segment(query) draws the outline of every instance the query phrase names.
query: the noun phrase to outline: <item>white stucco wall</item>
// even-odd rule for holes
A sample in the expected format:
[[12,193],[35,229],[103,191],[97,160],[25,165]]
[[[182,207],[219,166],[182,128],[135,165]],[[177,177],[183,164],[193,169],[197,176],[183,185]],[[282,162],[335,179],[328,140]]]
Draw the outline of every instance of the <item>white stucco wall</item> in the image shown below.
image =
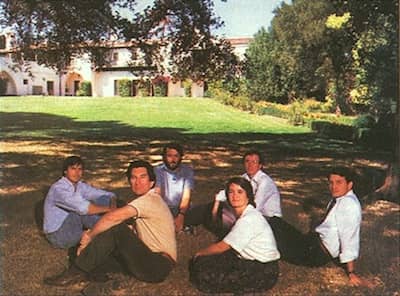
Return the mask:
[[191,89],[191,96],[194,97],[204,97],[204,84],[202,83],[193,83]]
[[111,71],[109,72],[94,72],[94,81],[96,81],[92,85],[93,96],[106,97],[110,96],[114,96],[114,86],[115,80],[121,80],[123,79],[136,80],[140,78],[128,71]]
[[[0,73],[5,73],[12,81],[8,86],[7,94],[20,95],[32,95],[34,89],[44,95],[49,95],[47,88],[49,80],[53,83],[53,95],[75,95],[77,82],[90,81],[92,85],[92,95],[103,97],[115,95],[114,85],[114,81],[123,79],[140,80],[140,77],[129,71],[124,71],[123,67],[136,66],[143,66],[143,54],[139,52],[135,52],[132,59],[132,51],[126,47],[131,45],[112,41],[106,44],[112,48],[108,57],[110,64],[106,70],[112,71],[94,71],[89,55],[85,54],[77,57],[73,59],[71,64],[63,73],[61,77],[52,69],[32,63],[18,69],[12,69],[12,63],[9,54],[12,53],[11,38],[12,33],[7,33],[7,48],[0,53]],[[244,58],[244,53],[248,46],[249,38],[235,38],[232,42],[235,52],[240,58]],[[167,96],[185,96],[185,90],[180,80],[175,83],[171,79],[168,83],[168,89]],[[203,84],[192,83],[191,92],[191,97],[204,97],[204,89]],[[169,48],[165,46],[164,53],[167,55]],[[165,67],[168,68],[168,60],[164,59]],[[145,77],[152,78],[148,73]],[[168,75],[168,73],[163,73],[163,75]]]
[[[48,95],[47,88],[47,82],[52,80],[53,84],[54,95],[59,95],[59,78],[55,71],[51,69],[44,66],[39,65],[35,63],[25,63],[23,66],[19,65],[17,66],[11,62],[10,57],[6,56],[4,57],[0,57],[0,72],[5,72],[11,80],[8,84],[7,91],[6,95],[32,95],[34,92],[34,88],[42,94],[44,95]],[[23,82],[26,81],[26,84]]]
[[183,87],[181,86],[181,82],[179,81],[175,82],[171,80],[168,83],[168,89],[167,96],[170,97],[176,97],[185,96],[185,91]]

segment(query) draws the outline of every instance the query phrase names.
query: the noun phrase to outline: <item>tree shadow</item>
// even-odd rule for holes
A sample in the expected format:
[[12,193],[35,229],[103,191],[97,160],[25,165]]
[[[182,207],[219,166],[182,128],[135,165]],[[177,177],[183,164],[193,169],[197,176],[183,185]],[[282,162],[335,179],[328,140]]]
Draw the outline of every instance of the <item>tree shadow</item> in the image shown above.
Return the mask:
[[[243,173],[242,155],[249,149],[257,149],[266,157],[265,171],[276,181],[282,196],[283,212],[288,221],[303,230],[307,230],[312,219],[322,212],[329,198],[326,176],[332,166],[339,165],[352,165],[360,176],[361,190],[371,190],[370,178],[383,172],[383,163],[391,158],[389,152],[369,150],[354,145],[350,142],[317,138],[316,134],[221,133],[196,134],[187,129],[165,128],[145,128],[124,124],[117,120],[107,121],[79,121],[69,117],[49,114],[29,112],[0,112],[0,126],[2,134],[1,154],[0,229],[8,256],[4,257],[3,268],[13,275],[5,280],[9,288],[11,277],[13,282],[35,282],[35,277],[42,277],[45,273],[42,269],[36,273],[32,271],[41,257],[55,260],[61,255],[43,242],[43,237],[37,235],[42,230],[43,200],[49,188],[61,175],[61,167],[64,157],[74,154],[79,155],[85,160],[85,181],[97,187],[114,192],[124,200],[130,200],[130,193],[124,173],[130,160],[141,158],[155,164],[161,163],[162,146],[166,143],[172,141],[180,142],[186,150],[184,161],[192,165],[195,171],[195,189],[193,193],[193,204],[201,204],[210,201],[228,178]],[[182,249],[184,258],[190,258],[192,250],[191,246],[201,244],[202,238],[190,238],[187,249]],[[180,285],[183,273],[179,268],[176,274]],[[43,293],[41,285],[37,285],[32,292]],[[29,270],[29,276],[19,271],[25,269],[26,262]],[[386,229],[396,232],[396,225],[388,225]],[[390,260],[381,263],[383,269],[390,264]],[[12,258],[28,258],[29,261],[16,261]],[[20,243],[19,248],[6,245]],[[174,274],[168,285],[174,285]],[[15,284],[16,293],[20,291]],[[25,246],[28,239],[29,247]]]
[[[0,112],[0,125],[4,141],[1,153],[2,169],[1,182],[7,197],[7,188],[18,187],[25,191],[42,189],[43,193],[40,199],[44,198],[49,185],[60,176],[62,159],[67,155],[75,154],[82,156],[85,161],[85,178],[94,182],[110,184],[121,182],[124,178],[125,168],[131,159],[142,158],[154,164],[161,161],[161,151],[164,144],[170,141],[180,141],[186,149],[186,158],[195,168],[198,188],[203,188],[198,201],[208,200],[228,177],[242,173],[241,156],[249,149],[257,149],[266,156],[266,171],[275,179],[280,181],[281,187],[289,194],[282,193],[288,203],[300,204],[308,215],[313,212],[313,208],[322,208],[325,203],[318,192],[327,193],[320,184],[332,166],[339,164],[352,165],[364,179],[376,178],[384,169],[372,167],[360,162],[359,159],[381,162],[389,159],[390,153],[382,151],[370,151],[354,145],[350,142],[319,138],[314,133],[292,134],[250,133],[219,133],[195,134],[186,129],[168,128],[146,128],[133,126],[117,121],[78,121],[70,117],[50,114],[29,112]],[[376,180],[371,184],[365,181],[358,191],[360,195],[371,190],[371,186],[378,186]]]

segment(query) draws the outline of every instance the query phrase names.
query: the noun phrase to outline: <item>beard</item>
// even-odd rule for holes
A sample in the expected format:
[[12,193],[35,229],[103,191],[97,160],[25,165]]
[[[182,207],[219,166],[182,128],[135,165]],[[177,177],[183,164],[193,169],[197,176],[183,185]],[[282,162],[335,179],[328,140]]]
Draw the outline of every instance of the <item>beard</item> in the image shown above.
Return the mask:
[[179,161],[177,162],[173,162],[171,163],[165,162],[166,167],[170,170],[176,170],[179,166],[181,162]]

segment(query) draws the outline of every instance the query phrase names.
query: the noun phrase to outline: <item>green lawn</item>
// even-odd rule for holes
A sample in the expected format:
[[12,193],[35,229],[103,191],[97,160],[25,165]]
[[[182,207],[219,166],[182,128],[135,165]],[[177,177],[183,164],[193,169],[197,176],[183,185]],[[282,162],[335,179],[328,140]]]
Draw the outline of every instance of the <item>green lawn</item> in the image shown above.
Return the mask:
[[[183,129],[185,133],[201,134],[210,133],[302,133],[311,131],[305,127],[296,127],[288,124],[286,120],[270,116],[259,116],[240,111],[211,99],[201,98],[98,98],[72,97],[2,97],[0,101],[0,112],[12,112],[61,116],[77,122],[105,122],[110,121],[133,127],[146,128],[170,128]],[[35,133],[35,129],[28,131],[32,137]],[[37,132],[42,133],[39,123]],[[0,128],[4,127],[2,119]],[[9,121],[7,125],[13,125]]]

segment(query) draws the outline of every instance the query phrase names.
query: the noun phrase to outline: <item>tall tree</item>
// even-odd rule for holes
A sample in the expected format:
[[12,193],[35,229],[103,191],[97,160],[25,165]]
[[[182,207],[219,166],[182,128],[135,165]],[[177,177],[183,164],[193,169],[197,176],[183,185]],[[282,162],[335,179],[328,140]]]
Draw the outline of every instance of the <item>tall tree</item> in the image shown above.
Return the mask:
[[[327,47],[328,41],[327,29],[325,23],[327,16],[335,11],[328,1],[320,0],[313,1],[301,0],[296,0],[289,4],[284,3],[274,11],[274,17],[268,32],[259,32],[255,37],[254,43],[250,47],[247,53],[248,59],[248,77],[251,92],[255,91],[254,96],[263,99],[285,102],[292,97],[314,97],[320,100],[325,100],[329,79],[332,75],[332,64],[329,59]],[[256,67],[263,65],[264,75],[252,70],[251,67]],[[258,78],[252,81],[255,74]]]
[[328,57],[326,48],[327,40],[325,23],[326,17],[334,10],[329,1],[319,0],[314,1],[300,0],[294,0],[291,5],[285,4],[275,10],[275,15],[271,24],[271,33],[273,38],[279,45],[280,54],[278,58],[279,63],[288,69],[285,80],[289,83],[289,92],[294,93],[296,97],[313,96],[321,100],[324,99],[326,92],[326,76],[329,72],[325,69],[327,65],[326,60]]
[[352,40],[352,53],[354,77],[353,93],[351,97],[352,103],[358,104],[362,103],[368,107],[367,111],[377,118],[378,125],[392,132],[392,141],[386,140],[386,145],[391,144],[390,150],[393,156],[388,165],[387,174],[384,184],[366,198],[383,198],[400,202],[400,136],[399,121],[400,117],[399,84],[399,61],[398,57],[399,27],[399,4],[397,0],[387,0],[383,1],[377,0],[364,1],[360,0],[349,0],[345,1],[335,0],[333,2],[337,15],[350,15],[345,30]]
[[250,95],[254,100],[261,100],[286,103],[287,101],[288,86],[283,78],[286,77],[284,65],[277,62],[282,53],[280,51],[277,44],[273,39],[270,33],[263,28],[254,36],[254,40],[250,44],[246,52],[245,75],[247,84],[247,88]]
[[[186,1],[180,0],[157,0],[143,12],[136,11],[136,1],[128,0],[95,0],[91,1],[71,0],[54,1],[50,0],[2,0],[0,8],[3,12],[0,17],[1,25],[10,27],[15,32],[17,45],[19,49],[20,59],[34,59],[39,62],[61,69],[70,63],[72,57],[77,54],[89,53],[97,65],[105,64],[104,55],[107,50],[107,41],[114,40],[129,42],[138,47],[146,54],[146,61],[150,64],[156,64],[161,67],[166,65],[163,59],[168,56],[170,63],[170,70],[181,78],[190,76],[195,79],[217,78],[231,73],[236,62],[232,49],[227,42],[212,35],[212,30],[224,24],[215,14],[213,8],[213,1],[209,0]],[[176,69],[188,69],[183,71]]]

